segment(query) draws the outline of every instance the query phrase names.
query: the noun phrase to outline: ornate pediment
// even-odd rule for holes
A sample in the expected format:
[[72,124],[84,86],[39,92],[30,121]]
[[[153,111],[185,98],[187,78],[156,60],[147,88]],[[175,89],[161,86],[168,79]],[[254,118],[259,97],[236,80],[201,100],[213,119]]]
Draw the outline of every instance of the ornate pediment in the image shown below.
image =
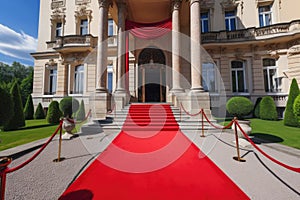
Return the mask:
[[64,22],[65,18],[65,8],[57,8],[53,10],[51,17],[51,21],[60,21]]
[[88,9],[86,5],[81,5],[79,6],[78,7],[76,12],[75,10],[75,15],[76,21],[82,18],[88,18],[90,21],[92,17],[92,10]]

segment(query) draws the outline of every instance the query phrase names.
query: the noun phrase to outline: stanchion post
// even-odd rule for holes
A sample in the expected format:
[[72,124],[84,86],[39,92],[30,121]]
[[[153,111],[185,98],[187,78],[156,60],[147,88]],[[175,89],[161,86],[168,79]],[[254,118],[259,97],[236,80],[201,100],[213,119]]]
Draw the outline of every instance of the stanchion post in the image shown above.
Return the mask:
[[4,200],[5,198],[6,179],[6,172],[5,172],[7,168],[7,166],[11,163],[12,159],[10,158],[4,157],[0,159],[0,200]]
[[237,155],[238,156],[233,157],[233,159],[239,162],[246,162],[246,160],[240,157],[239,141],[238,139],[237,124],[236,125],[237,121],[237,117],[235,117],[234,120],[234,129],[236,141]]
[[204,132],[204,111],[205,110],[201,109],[201,114],[202,128],[202,133],[201,137],[205,137]]
[[60,162],[64,160],[66,158],[61,157],[61,153],[62,139],[62,124],[61,124],[59,136],[59,141],[58,154],[58,158],[52,161],[55,162]]

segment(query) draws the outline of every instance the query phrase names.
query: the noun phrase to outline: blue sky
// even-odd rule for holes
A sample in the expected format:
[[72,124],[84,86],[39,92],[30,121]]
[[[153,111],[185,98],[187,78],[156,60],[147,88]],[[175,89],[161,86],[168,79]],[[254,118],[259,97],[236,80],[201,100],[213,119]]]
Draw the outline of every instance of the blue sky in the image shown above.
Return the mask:
[[39,10],[39,4],[40,0],[1,0],[0,23],[0,61],[5,63],[10,64],[14,61],[17,61],[23,64],[33,66],[33,59],[29,54],[36,51],[38,32]]

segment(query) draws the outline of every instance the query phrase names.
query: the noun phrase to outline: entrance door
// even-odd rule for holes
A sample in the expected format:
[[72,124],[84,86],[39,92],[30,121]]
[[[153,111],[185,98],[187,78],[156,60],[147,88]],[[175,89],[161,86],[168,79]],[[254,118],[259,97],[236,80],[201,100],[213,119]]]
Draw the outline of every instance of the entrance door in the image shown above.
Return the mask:
[[165,85],[166,85],[165,61],[165,57],[163,53],[160,49],[152,48],[145,48],[141,53],[139,57],[139,91],[138,89],[139,97],[139,102],[166,102],[166,89]]

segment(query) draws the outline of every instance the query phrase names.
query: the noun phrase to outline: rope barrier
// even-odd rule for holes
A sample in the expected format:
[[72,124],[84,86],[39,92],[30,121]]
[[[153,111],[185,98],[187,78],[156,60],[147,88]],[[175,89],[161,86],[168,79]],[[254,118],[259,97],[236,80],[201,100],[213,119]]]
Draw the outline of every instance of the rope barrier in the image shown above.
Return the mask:
[[202,113],[202,109],[197,113],[196,114],[192,114],[187,111],[186,110],[183,106],[181,102],[181,106],[184,112],[188,115],[192,117],[194,117]]
[[71,123],[78,124],[82,123],[82,122],[86,121],[91,114],[91,108],[88,113],[83,120],[76,122],[75,120],[68,118],[64,118]]
[[219,127],[212,123],[207,116],[203,110],[203,114],[207,122],[212,126],[217,129],[221,129],[222,130],[230,128],[230,127],[233,125],[234,121],[233,119],[227,126]]
[[244,136],[251,144],[256,149],[262,154],[269,159],[279,165],[285,168],[295,172],[300,173],[300,168],[293,167],[285,164],[277,160],[266,153],[255,144],[249,137],[241,127],[237,120],[235,120],[235,123],[238,127]]
[[108,110],[107,114],[110,114],[114,112],[116,107],[116,104],[115,103],[113,107],[109,112]]

